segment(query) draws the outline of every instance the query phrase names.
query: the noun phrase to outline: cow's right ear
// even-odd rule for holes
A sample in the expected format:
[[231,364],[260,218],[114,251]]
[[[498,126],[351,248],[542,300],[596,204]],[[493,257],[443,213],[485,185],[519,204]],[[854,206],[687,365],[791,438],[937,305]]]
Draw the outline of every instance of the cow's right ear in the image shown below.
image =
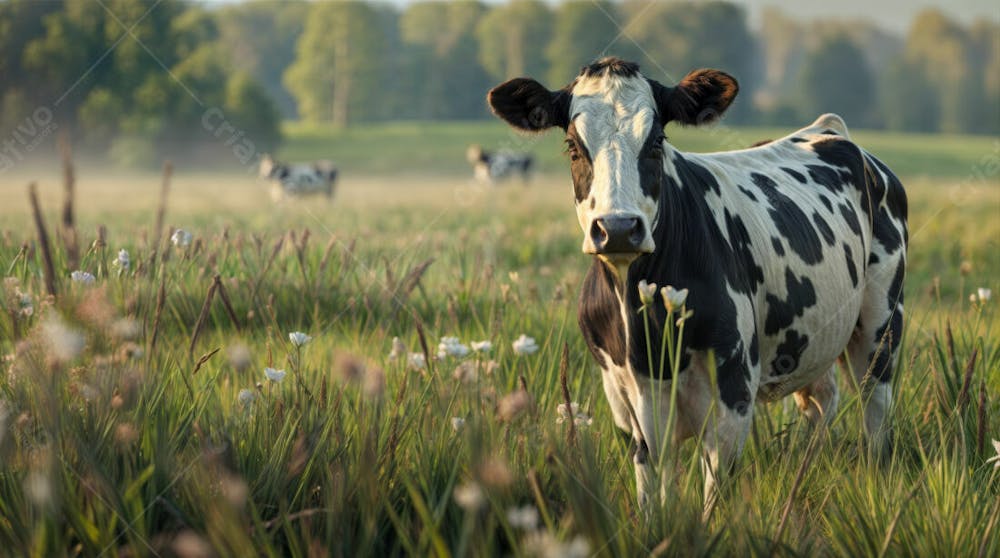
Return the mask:
[[515,78],[497,86],[488,93],[487,100],[493,112],[502,119],[517,129],[533,132],[538,132],[557,125],[565,130],[568,125],[569,95],[565,90],[551,91],[535,80],[528,78]]

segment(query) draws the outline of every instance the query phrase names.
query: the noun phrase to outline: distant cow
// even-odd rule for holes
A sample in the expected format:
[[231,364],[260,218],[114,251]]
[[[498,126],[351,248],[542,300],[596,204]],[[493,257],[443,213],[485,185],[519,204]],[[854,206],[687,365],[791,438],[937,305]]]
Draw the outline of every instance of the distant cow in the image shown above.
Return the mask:
[[534,160],[530,154],[504,150],[493,152],[484,151],[478,144],[471,144],[467,150],[467,159],[474,169],[474,176],[478,181],[491,184],[515,177],[520,176],[523,180],[527,180]]
[[[643,76],[636,64],[608,57],[586,67],[571,85],[553,92],[528,77],[502,83],[488,94],[493,112],[516,128],[536,132],[555,126],[565,131],[578,220],[583,230],[583,251],[595,257],[580,294],[578,321],[588,348],[603,370],[603,385],[615,422],[633,438],[639,503],[645,509],[653,496],[661,450],[692,436],[701,436],[707,512],[715,500],[716,483],[740,455],[751,426],[755,403],[793,395],[806,417],[813,421],[831,421],[839,403],[836,362],[843,353],[861,388],[865,430],[875,453],[890,447],[886,417],[892,401],[891,380],[903,329],[903,290],[907,242],[907,199],[900,181],[883,163],[851,141],[842,118],[828,113],[805,128],[755,148],[703,154],[681,152],[665,140],[663,127],[670,122],[689,125],[711,122],[726,110],[739,91],[736,79],[718,70],[696,70],[670,88]],[[679,375],[675,378],[660,356],[664,331],[676,338],[679,309],[668,309],[664,296],[675,306],[683,298],[667,290],[639,295],[640,280],[689,290],[682,342],[678,349]],[[672,383],[676,382],[676,408],[671,409]],[[670,415],[676,416],[672,431],[665,432]]]
[[307,163],[282,163],[274,160],[268,153],[261,158],[259,169],[259,173],[261,177],[271,182],[271,194],[274,201],[279,201],[288,197],[296,197],[314,194],[325,194],[328,198],[332,198],[338,173],[337,169],[332,162],[324,160]]

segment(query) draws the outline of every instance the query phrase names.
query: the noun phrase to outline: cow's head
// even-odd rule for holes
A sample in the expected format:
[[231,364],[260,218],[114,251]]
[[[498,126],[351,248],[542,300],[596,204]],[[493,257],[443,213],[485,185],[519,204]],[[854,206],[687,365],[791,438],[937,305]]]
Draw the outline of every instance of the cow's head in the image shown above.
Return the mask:
[[615,58],[604,58],[584,68],[572,84],[553,92],[531,78],[517,78],[502,84],[489,91],[488,100],[493,112],[515,128],[533,133],[560,126],[565,132],[575,196],[577,216],[584,233],[583,251],[603,258],[616,267],[626,266],[640,254],[651,252],[656,248],[652,232],[660,217],[658,209],[665,163],[666,138],[663,133],[664,124],[673,121],[689,125],[713,122],[724,112],[739,91],[735,78],[716,70],[696,70],[687,75],[673,88],[641,76],[638,65]]

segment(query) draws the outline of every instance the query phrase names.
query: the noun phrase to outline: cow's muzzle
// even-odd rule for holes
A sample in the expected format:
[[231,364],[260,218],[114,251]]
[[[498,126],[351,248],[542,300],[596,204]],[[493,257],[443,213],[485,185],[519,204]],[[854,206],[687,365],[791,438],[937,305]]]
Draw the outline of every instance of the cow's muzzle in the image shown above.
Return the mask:
[[592,222],[590,229],[590,238],[594,253],[599,255],[630,254],[638,254],[649,250],[645,249],[646,232],[642,219],[637,216],[623,215],[616,215],[596,218]]

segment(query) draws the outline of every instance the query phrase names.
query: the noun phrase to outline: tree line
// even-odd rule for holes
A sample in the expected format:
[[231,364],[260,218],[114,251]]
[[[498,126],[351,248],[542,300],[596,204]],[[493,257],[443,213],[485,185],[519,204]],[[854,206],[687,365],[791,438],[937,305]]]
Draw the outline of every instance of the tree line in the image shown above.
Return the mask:
[[403,5],[356,2],[246,2],[215,8],[173,0],[52,0],[0,0],[0,134],[14,129],[41,109],[85,144],[128,162],[165,149],[190,150],[220,130],[205,124],[209,109],[243,138],[253,138],[258,149],[271,149],[279,139],[281,118],[331,123],[337,126],[392,119],[475,119],[488,117],[483,94],[497,82],[520,75],[537,76],[553,88],[569,83],[583,65],[607,53],[640,62],[646,75],[668,84],[695,67],[717,67],[734,74],[741,83],[741,95],[727,119],[734,124],[802,125],[823,112],[840,112],[851,126],[934,132],[997,133],[1000,123],[1000,25],[984,19],[965,26],[932,9],[922,12],[901,38],[864,21],[795,21],[773,8],[765,12],[759,33],[750,29],[744,8],[729,2],[652,2],[641,0],[547,3],[537,0],[514,0],[504,3],[422,1]]

